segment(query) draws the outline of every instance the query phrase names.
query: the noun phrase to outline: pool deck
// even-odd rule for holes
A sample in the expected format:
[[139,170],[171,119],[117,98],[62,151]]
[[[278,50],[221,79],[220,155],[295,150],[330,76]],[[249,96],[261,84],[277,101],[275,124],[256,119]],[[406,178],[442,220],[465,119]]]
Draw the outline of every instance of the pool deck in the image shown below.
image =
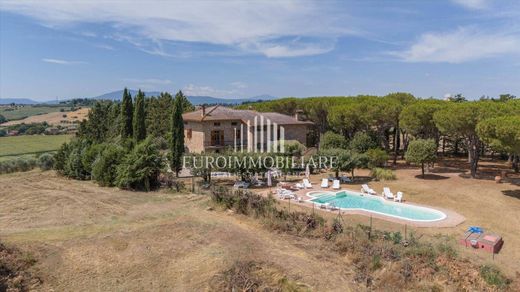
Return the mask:
[[[374,218],[378,218],[386,221],[418,227],[425,227],[446,228],[455,227],[466,221],[465,217],[451,210],[408,202],[404,199],[402,204],[424,207],[434,209],[442,212],[447,216],[443,220],[425,222],[406,220],[362,210],[344,210],[344,209],[332,211],[328,209],[315,208],[315,210],[326,212],[336,213],[340,212],[345,215],[354,214],[367,216],[371,216]],[[293,192],[299,197],[301,197],[303,201],[301,203],[291,200],[291,204],[296,204],[310,208],[313,208],[313,203],[306,201],[314,198],[309,196],[308,197],[307,193],[315,191],[329,192],[334,193],[341,191],[350,191],[359,193],[359,191],[343,187],[338,190],[334,190],[331,188],[324,188],[316,187],[313,183],[313,188],[301,189]],[[366,194],[366,196],[376,196],[381,197],[378,195],[370,195]],[[275,192],[276,188],[275,186],[272,191]],[[264,194],[268,195],[268,192]]]

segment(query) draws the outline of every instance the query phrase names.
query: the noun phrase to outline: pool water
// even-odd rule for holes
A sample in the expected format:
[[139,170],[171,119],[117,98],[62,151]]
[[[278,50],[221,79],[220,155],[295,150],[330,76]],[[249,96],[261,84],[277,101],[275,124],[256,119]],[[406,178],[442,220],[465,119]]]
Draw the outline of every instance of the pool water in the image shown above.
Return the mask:
[[446,218],[446,216],[443,212],[429,208],[416,206],[388,201],[380,197],[369,195],[364,195],[359,193],[348,191],[341,191],[336,193],[328,192],[311,192],[307,195],[314,198],[308,201],[319,204],[329,204],[342,209],[353,210],[364,210],[370,212],[412,221],[437,221]]

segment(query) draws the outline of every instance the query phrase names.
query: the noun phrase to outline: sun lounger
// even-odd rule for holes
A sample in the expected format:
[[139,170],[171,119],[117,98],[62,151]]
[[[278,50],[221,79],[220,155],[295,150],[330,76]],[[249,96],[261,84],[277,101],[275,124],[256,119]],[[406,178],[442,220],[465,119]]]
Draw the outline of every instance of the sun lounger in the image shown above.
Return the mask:
[[323,188],[327,188],[329,187],[328,183],[328,179],[327,178],[323,178],[322,180],[321,187]]
[[338,189],[342,188],[340,186],[340,180],[334,180],[333,183],[332,188],[334,189]]
[[277,194],[280,199],[294,199],[295,197],[294,193],[292,191],[284,189],[277,189]]
[[340,176],[339,178],[340,182],[345,183],[349,183],[353,181],[349,178],[350,177],[345,176]]
[[363,184],[362,187],[361,192],[364,193],[374,195],[378,194],[366,184]]
[[329,204],[329,206],[328,206],[330,211],[334,211],[339,210],[339,208],[333,204]]
[[303,184],[305,188],[312,188],[312,185],[308,179],[303,179]]
[[332,182],[334,179],[337,179],[331,174],[330,173],[327,179]]
[[403,193],[399,191],[398,193],[397,191],[396,198],[395,196],[394,201],[401,202],[402,202]]
[[304,189],[305,187],[306,186],[302,183],[297,183],[295,184],[296,188],[300,189]]
[[233,187],[237,189],[239,188],[243,188],[245,189],[249,187],[249,183],[242,181],[239,181],[235,182],[235,183]]
[[393,200],[394,199],[394,195],[393,194],[388,187],[384,187],[383,190],[382,196],[387,199]]

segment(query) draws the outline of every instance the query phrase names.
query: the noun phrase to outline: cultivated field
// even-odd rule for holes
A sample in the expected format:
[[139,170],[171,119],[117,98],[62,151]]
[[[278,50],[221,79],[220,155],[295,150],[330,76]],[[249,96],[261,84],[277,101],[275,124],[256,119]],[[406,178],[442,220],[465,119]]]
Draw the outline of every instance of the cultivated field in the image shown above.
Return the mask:
[[74,122],[80,122],[84,119],[86,119],[88,114],[89,108],[83,108],[73,111],[68,111],[60,112],[58,107],[55,111],[43,114],[33,115],[27,117],[19,120],[15,120],[11,121],[1,124],[1,126],[7,126],[25,123],[25,124],[46,122],[51,125],[65,125],[70,124]]
[[72,135],[51,135],[47,136],[41,135],[21,135],[23,136],[0,137],[0,159],[5,159],[14,156],[33,154],[58,150],[61,145],[65,142],[67,142],[71,139]]
[[29,106],[20,106],[13,108],[5,106],[0,107],[0,114],[7,118],[9,120],[17,120],[36,115],[40,115],[49,113],[54,112],[58,112],[62,109],[67,110],[71,107],[41,106]]
[[[31,269],[43,279],[43,289],[66,290],[116,290],[121,291],[154,290],[211,290],[216,277],[226,271],[237,261],[254,261],[262,264],[263,271],[274,282],[288,280],[298,286],[315,290],[359,290],[352,278],[355,273],[349,258],[331,258],[326,246],[315,240],[273,232],[261,225],[260,221],[227,212],[206,210],[210,203],[206,196],[187,194],[171,194],[163,191],[147,193],[123,191],[113,188],[102,188],[89,181],[77,181],[59,177],[52,172],[32,172],[0,175],[0,239],[15,246],[37,259],[37,264]],[[424,241],[447,240],[461,256],[479,264],[490,263],[495,264],[512,277],[519,270],[520,254],[520,216],[520,191],[517,178],[501,185],[487,179],[477,180],[465,178],[457,167],[461,161],[450,161],[438,168],[424,181],[414,177],[419,173],[417,169],[401,169],[397,171],[398,181],[369,183],[379,192],[384,184],[405,193],[405,200],[453,210],[466,217],[466,222],[456,228],[410,228]],[[493,260],[489,254],[479,253],[453,244],[469,225],[477,225],[502,235],[505,240],[504,248]],[[403,232],[404,226],[374,218],[374,226],[378,229]],[[348,225],[368,224],[368,217],[359,215],[343,215]],[[292,203],[290,209],[310,210]],[[342,186],[356,191],[359,184]],[[312,180],[316,185],[321,175],[315,175]],[[321,212],[324,216],[332,218],[336,214]],[[359,176],[367,176],[366,171],[359,171]],[[498,164],[486,161],[487,166]]]

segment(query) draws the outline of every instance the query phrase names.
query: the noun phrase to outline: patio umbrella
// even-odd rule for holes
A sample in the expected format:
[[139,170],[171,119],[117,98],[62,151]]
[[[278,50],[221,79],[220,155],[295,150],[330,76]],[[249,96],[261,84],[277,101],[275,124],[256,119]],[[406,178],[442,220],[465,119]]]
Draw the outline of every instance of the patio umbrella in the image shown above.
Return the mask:
[[271,173],[270,169],[267,173],[267,186],[271,187],[272,185]]
[[308,179],[310,175],[310,168],[308,163],[306,166],[305,175]]

